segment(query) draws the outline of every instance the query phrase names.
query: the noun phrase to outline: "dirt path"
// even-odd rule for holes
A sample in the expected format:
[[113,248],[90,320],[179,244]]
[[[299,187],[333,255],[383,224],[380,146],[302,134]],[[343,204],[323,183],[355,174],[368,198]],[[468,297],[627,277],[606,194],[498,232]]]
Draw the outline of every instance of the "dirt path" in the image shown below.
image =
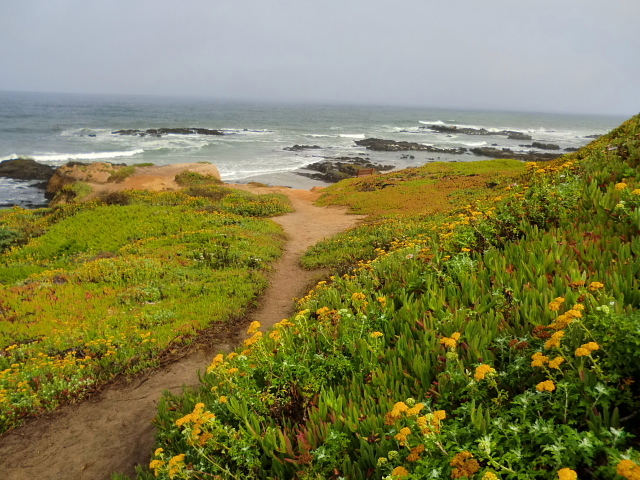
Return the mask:
[[[0,480],[108,480],[113,471],[133,476],[135,464],[148,463],[153,443],[153,428],[150,421],[155,414],[157,403],[163,391],[179,392],[183,385],[196,385],[198,381],[197,370],[205,368],[217,352],[229,352],[236,342],[244,336],[245,326],[213,337],[210,343],[201,347],[184,358],[133,382],[119,382],[87,400],[34,420],[0,438]],[[321,239],[333,235],[354,225],[361,217],[347,214],[344,209],[314,207],[311,202],[319,195],[311,192],[282,188],[237,186],[258,193],[281,191],[291,198],[296,212],[273,219],[283,226],[289,238],[283,256],[275,265],[269,288],[263,297],[260,308],[253,313],[250,319],[260,321],[265,329],[293,313],[293,298],[303,296],[312,282],[321,274],[317,271],[304,271],[298,267],[299,258],[307,248]]]

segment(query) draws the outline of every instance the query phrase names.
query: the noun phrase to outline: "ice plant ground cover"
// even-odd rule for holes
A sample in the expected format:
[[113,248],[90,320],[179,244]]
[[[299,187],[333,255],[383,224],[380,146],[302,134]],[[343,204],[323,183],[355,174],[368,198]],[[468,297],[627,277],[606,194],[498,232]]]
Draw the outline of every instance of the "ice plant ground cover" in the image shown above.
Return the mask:
[[395,238],[375,250],[376,258],[353,265],[350,271],[321,283],[299,302],[299,311],[264,335],[252,324],[245,345],[227,356],[216,356],[202,378],[202,388],[163,398],[156,418],[157,448],[149,467],[139,470],[139,479],[239,479],[425,479],[429,478],[508,479],[639,479],[640,268],[640,117],[635,117],[579,151],[547,164],[532,165],[512,186],[489,199],[473,201],[417,228],[417,218],[395,220]]
[[5,251],[0,257],[0,433],[16,425],[24,418],[52,409],[60,404],[76,399],[88,390],[120,373],[133,373],[156,364],[162,351],[193,341],[196,332],[214,323],[239,317],[266,285],[265,273],[271,260],[279,256],[283,240],[281,228],[270,220],[260,218],[291,210],[287,198],[282,196],[259,196],[211,186],[179,193],[128,192],[119,196],[117,200],[125,205],[108,205],[103,202],[79,203],[38,210],[11,209],[0,213],[0,237],[5,239]]

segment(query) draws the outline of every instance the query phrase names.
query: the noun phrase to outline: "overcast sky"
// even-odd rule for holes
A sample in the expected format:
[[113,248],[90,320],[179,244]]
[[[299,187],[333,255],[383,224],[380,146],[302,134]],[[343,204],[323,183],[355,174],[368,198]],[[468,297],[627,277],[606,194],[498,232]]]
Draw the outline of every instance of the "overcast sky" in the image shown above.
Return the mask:
[[11,91],[190,95],[229,99],[362,104],[411,105],[433,107],[616,114],[629,115],[640,112],[640,0],[315,0],[18,0],[0,0],[0,90]]

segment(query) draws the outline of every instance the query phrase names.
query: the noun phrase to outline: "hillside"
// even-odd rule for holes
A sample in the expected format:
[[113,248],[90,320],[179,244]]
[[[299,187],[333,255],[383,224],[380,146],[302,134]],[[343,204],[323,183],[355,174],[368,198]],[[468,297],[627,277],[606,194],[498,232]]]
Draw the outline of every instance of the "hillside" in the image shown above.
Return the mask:
[[140,469],[139,479],[209,478],[390,479],[412,478],[535,479],[640,478],[638,395],[640,320],[640,117],[635,117],[579,151],[549,163],[535,165],[492,196],[471,196],[434,216],[390,215],[321,245],[306,257],[309,264],[339,267],[342,275],[320,283],[299,302],[298,312],[265,335],[253,323],[243,347],[230,354],[216,356],[202,378],[201,388],[163,398],[156,419],[158,447],[148,468]]

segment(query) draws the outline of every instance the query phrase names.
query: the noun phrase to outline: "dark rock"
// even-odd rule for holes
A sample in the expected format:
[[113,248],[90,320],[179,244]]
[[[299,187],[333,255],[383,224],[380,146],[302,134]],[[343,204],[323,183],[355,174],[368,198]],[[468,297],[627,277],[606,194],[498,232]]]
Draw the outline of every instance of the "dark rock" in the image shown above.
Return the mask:
[[207,129],[203,128],[160,128],[158,129],[137,130],[133,129],[113,131],[112,134],[125,135],[141,136],[141,137],[149,135],[152,136],[160,136],[170,134],[174,134],[189,135],[193,134],[208,135],[224,135],[224,133],[218,130]]
[[317,145],[301,145],[295,144],[294,146],[290,147],[284,147],[283,150],[290,151],[300,151],[310,149],[319,149],[323,148]]
[[20,180],[43,180],[48,181],[54,174],[55,168],[47,165],[41,164],[32,159],[16,159],[12,160],[7,160],[0,162],[0,176]]
[[531,147],[535,148],[547,150],[558,150],[560,149],[559,145],[550,143],[548,144],[540,142],[533,142]]
[[570,152],[574,152],[579,150],[579,148],[575,147],[568,147],[564,149],[565,151]]
[[530,135],[524,134],[520,132],[512,132],[507,135],[508,140],[509,139],[518,140],[531,140],[532,138]]
[[382,171],[391,170],[395,167],[391,165],[383,165],[372,163],[367,159],[359,157],[328,157],[324,160],[306,166],[305,169],[314,171],[319,173],[295,172],[298,174],[310,178],[330,183],[335,183],[343,179],[356,177],[359,170],[372,168],[377,171]]
[[466,152],[465,148],[442,149],[418,143],[402,141],[387,140],[372,138],[354,141],[357,145],[362,146],[370,150],[379,151],[409,151],[413,150],[418,151],[425,151],[438,153],[457,154],[461,154]]
[[505,159],[515,159],[530,162],[554,160],[563,154],[557,153],[537,153],[533,152],[525,153],[517,153],[508,148],[498,149],[490,147],[482,147],[478,148],[472,148],[471,152],[479,156],[485,156],[490,158]]
[[521,132],[508,130],[496,131],[490,131],[483,128],[477,129],[453,126],[437,125],[430,125],[426,128],[442,133],[449,133],[469,135],[497,135],[506,136],[511,139],[522,140],[531,140],[532,137]]
[[601,137],[601,135],[599,134],[591,134],[593,135],[588,135],[583,138],[586,138],[595,139]]

